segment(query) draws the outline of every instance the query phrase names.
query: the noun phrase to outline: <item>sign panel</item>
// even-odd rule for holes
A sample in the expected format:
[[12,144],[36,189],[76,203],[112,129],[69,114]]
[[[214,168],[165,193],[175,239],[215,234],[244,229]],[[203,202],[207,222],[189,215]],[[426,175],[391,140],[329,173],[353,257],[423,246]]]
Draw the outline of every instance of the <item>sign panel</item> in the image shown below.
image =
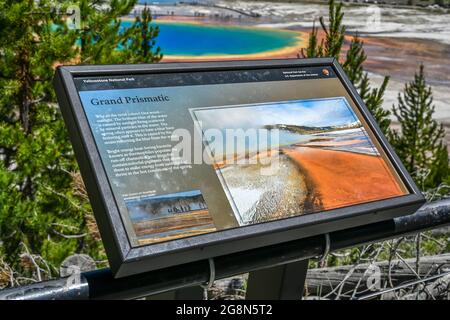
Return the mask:
[[423,202],[423,198],[395,155],[338,65],[331,59],[307,60],[289,60],[145,65],[135,66],[62,67],[58,70],[55,82],[59,99],[109,256],[111,265],[118,277],[177,264],[253,248],[386,219],[397,215],[411,213]]

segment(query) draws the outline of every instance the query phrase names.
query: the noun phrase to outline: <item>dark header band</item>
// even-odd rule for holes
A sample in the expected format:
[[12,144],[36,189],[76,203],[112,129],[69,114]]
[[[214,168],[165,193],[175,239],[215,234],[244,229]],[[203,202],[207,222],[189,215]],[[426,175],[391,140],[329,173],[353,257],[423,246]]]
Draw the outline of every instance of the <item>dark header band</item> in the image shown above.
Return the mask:
[[328,67],[281,68],[275,69],[241,70],[223,71],[171,73],[153,74],[143,74],[124,76],[94,77],[79,77],[74,79],[78,91],[106,90],[139,88],[166,87],[217,84],[232,83],[241,83],[271,81],[296,80],[305,80],[331,78],[335,78],[336,76],[332,68]]

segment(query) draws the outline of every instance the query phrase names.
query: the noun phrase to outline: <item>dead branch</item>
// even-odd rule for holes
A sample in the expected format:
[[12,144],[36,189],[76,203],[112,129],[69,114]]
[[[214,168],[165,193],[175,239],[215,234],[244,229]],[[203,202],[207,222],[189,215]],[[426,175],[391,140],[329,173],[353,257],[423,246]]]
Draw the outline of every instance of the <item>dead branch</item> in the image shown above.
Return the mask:
[[450,292],[450,275],[448,274],[427,285],[422,285],[412,293],[406,294],[399,299],[403,300],[428,300],[443,299],[441,298],[448,299]]
[[[350,298],[356,287],[358,287],[355,296],[365,293],[371,292],[367,286],[367,280],[370,275],[366,272],[371,263],[363,263],[365,264],[324,268],[320,269],[312,269],[308,271],[306,283],[308,295],[314,296],[319,295],[328,298],[335,298],[339,286],[340,287],[341,296]],[[436,256],[421,257],[417,270],[410,266],[414,266],[416,262],[416,258],[408,259],[402,259],[393,260],[389,263],[388,261],[374,263],[380,270],[380,289],[393,287],[401,283],[441,273],[450,270],[450,253]]]

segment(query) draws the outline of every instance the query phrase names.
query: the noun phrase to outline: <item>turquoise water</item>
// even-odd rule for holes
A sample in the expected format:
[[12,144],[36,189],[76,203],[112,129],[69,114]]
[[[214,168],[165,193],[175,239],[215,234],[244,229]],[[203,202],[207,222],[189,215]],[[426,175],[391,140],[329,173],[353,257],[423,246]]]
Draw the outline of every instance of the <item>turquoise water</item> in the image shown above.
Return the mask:
[[[225,55],[252,54],[275,50],[294,45],[297,41],[297,33],[286,31],[261,29],[253,28],[233,27],[184,23],[164,23],[157,24],[160,28],[160,33],[156,40],[157,45],[161,47],[162,53],[167,56],[172,55],[200,56],[203,55]],[[127,28],[133,23],[125,20],[122,27]]]

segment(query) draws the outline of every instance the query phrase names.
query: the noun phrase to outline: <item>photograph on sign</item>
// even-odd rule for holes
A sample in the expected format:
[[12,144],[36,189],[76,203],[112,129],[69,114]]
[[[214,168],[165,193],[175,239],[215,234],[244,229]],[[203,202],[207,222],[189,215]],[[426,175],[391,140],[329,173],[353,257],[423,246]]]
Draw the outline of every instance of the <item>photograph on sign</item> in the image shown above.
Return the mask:
[[143,197],[138,199],[125,201],[133,226],[139,244],[147,244],[176,239],[181,237],[192,236],[204,233],[216,231],[214,224],[200,190],[195,190],[190,192],[185,192],[149,197]]
[[[237,219],[240,225],[251,224],[315,212],[402,195],[405,191],[371,140],[361,122],[343,97],[336,98],[289,101],[255,105],[194,109],[193,114],[203,130],[218,129],[226,139],[217,146],[217,141],[208,144],[212,149],[221,151],[213,153],[214,167],[233,207]],[[246,144],[238,154],[234,144],[234,134],[228,142],[226,132],[230,129],[242,130]],[[268,138],[275,129],[278,142],[272,142],[270,149],[261,150],[260,138],[262,131]],[[273,169],[275,162],[277,170],[264,174],[263,170]],[[353,186],[358,183],[358,190]],[[223,153],[230,150],[231,154]]]

